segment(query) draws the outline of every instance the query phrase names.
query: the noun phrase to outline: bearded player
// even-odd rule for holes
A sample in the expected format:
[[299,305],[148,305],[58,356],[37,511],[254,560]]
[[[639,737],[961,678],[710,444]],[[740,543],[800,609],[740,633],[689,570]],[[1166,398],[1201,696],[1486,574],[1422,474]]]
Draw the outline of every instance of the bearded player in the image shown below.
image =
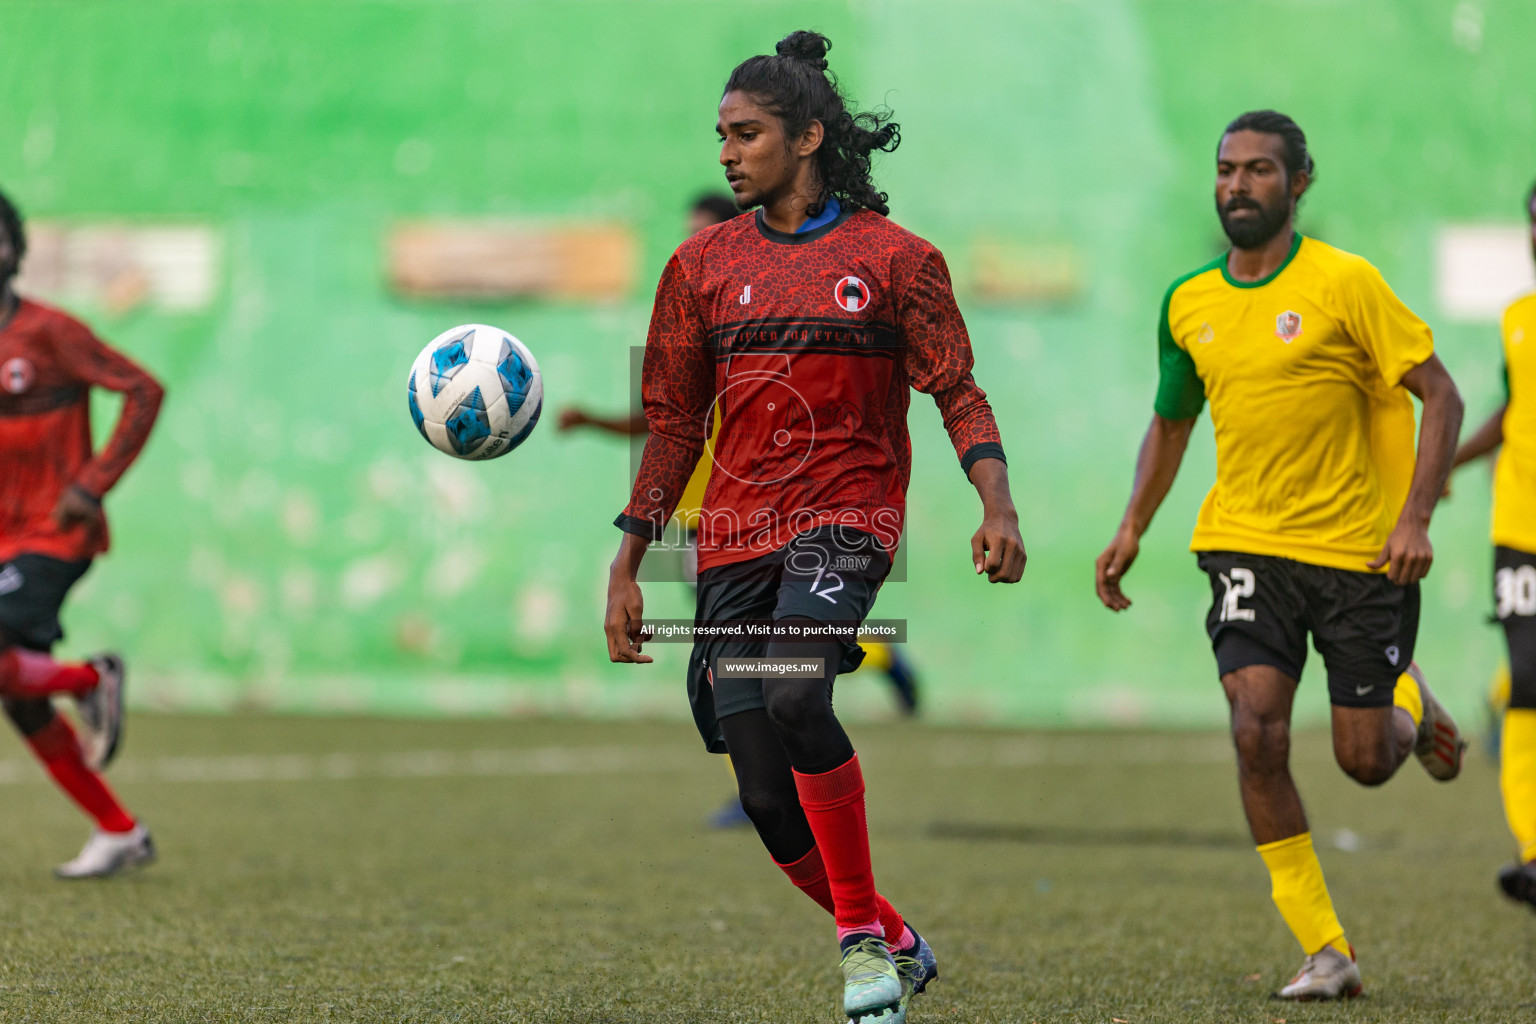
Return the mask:
[[[743,804],[770,855],[792,882],[834,916],[842,958],[845,1014],[853,1021],[903,1021],[910,997],[938,975],[934,953],[875,888],[865,819],[864,784],[854,747],[831,709],[833,681],[859,664],[855,630],[868,615],[900,535],[911,458],[906,422],[910,386],[935,397],[963,470],[982,497],[983,519],[970,544],[971,565],[994,582],[1017,582],[1026,564],[998,431],[986,398],[971,377],[972,355],[942,257],[934,247],[886,220],[887,198],[870,184],[871,154],[894,149],[899,137],[888,115],[851,114],[827,70],[825,36],[799,31],[779,42],[776,55],[752,57],[733,70],[718,109],[721,161],[738,206],[759,211],[696,234],[677,250],[662,275],[647,341],[642,390],[650,434],[629,505],[615,522],[626,533],[611,570],[605,631],[612,661],[644,662],[643,602],[635,574],[649,542],[660,538],[704,446],[714,407],[722,421],[699,526],[698,631],[689,666],[689,693],[707,749],[730,752]],[[767,623],[779,632],[770,640],[708,632]]]
[[[1282,113],[1246,113],[1227,126],[1217,152],[1215,204],[1232,249],[1174,284],[1163,302],[1159,339],[1160,378],[1153,419],[1138,456],[1132,497],[1116,536],[1097,561],[1097,594],[1115,612],[1130,607],[1120,582],[1137,557],[1140,539],[1173,482],[1197,416],[1209,399],[1217,449],[1217,479],[1199,514],[1191,546],[1214,591],[1207,627],[1230,708],[1243,808],[1272,882],[1272,898],[1306,954],[1304,966],[1277,995],[1300,1000],[1355,996],[1363,988],[1352,947],[1334,911],[1288,764],[1289,722],[1310,633],[1327,672],[1336,760],[1347,774],[1367,787],[1383,784],[1412,753],[1436,780],[1458,775],[1465,743],[1412,662],[1419,615],[1419,586],[1433,559],[1427,528],[1450,467],[1463,409],[1456,386],[1435,354],[1430,329],[1400,302],[1370,263],[1294,231],[1295,209],[1316,175],[1302,130]],[[1411,393],[1424,405],[1416,458]]]
[[[57,662],[47,652],[64,636],[57,617],[65,595],[109,544],[101,500],[139,453],[153,425],[163,394],[160,385],[141,368],[97,339],[86,326],[56,309],[18,297],[11,284],[27,247],[23,224],[14,206],[0,194],[0,706],[56,782],[96,824],[79,856],[55,870],[61,878],[100,877],[153,861],[155,850],[148,831],[122,806],[99,773],[116,753],[121,732],[123,667],[116,655],[102,655],[83,663]],[[121,416],[105,449],[93,454],[89,416],[89,390],[99,386],[125,395]],[[85,734],[80,737],[51,704],[55,696],[75,699]]]
[[[1492,537],[1495,548],[1495,613],[1504,630],[1509,656],[1509,697],[1502,715],[1502,735],[1499,743],[1501,786],[1507,820],[1516,840],[1516,861],[1499,872],[1498,882],[1507,896],[1536,908],[1536,293],[1515,301],[1503,314],[1502,327],[1506,401],[1458,450],[1454,461],[1458,466],[1489,454],[1502,445],[1495,468]],[[1536,190],[1526,197],[1534,253],[1536,249]]]

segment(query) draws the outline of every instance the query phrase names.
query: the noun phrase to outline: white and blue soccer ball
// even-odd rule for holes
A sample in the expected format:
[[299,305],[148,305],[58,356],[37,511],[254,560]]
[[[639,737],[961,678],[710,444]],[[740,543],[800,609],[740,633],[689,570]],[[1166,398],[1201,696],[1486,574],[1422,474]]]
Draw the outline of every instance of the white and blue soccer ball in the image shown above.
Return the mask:
[[420,434],[438,450],[465,460],[484,460],[502,456],[519,446],[532,433],[541,412],[543,396],[541,375],[535,357],[521,341],[496,327],[473,324],[454,327],[433,339],[413,362],[408,383],[409,411]]

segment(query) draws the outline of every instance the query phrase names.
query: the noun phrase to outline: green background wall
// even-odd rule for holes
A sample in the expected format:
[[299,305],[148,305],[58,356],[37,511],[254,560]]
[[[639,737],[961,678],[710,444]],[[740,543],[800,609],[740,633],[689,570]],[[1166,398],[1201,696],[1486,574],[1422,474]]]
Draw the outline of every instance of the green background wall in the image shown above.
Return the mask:
[[[1086,273],[1080,301],[1051,308],[990,308],[964,299],[983,382],[1002,426],[1031,564],[1021,587],[989,587],[970,575],[967,544],[979,511],[928,400],[915,395],[908,582],[886,588],[877,614],[905,618],[937,718],[1007,723],[1220,722],[1223,712],[1201,626],[1209,592],[1184,545],[1214,464],[1206,425],[1127,585],[1137,606],[1116,619],[1091,594],[1092,561],[1117,524],[1154,385],[1154,320],[1165,284],[1221,248],[1210,196],[1212,151],[1221,126],[1242,109],[1275,105],[1307,128],[1322,174],[1304,209],[1304,230],[1371,258],[1432,326],[1476,418],[1495,400],[1498,344],[1493,329],[1444,323],[1432,299],[1432,237],[1445,220],[1515,223],[1536,165],[1536,7],[1522,0],[1160,0],[754,3],[654,2],[174,2],[167,0],[0,1],[0,183],[34,218],[207,221],[225,238],[220,299],[202,315],[80,313],[166,380],[171,396],[151,447],[109,501],[119,546],[89,576],[67,618],[73,652],[113,643],[131,653],[141,705],[680,715],[683,646],[658,647],[658,664],[641,670],[607,664],[599,624],[615,514],[627,495],[629,456],[623,444],[540,429],[517,455],[488,465],[461,465],[425,448],[407,418],[402,385],[410,357],[436,332],[466,320],[503,324],[539,353],[550,404],[625,405],[628,347],[642,341],[650,291],[693,192],[719,184],[712,111],[728,68],[796,27],[817,27],[834,38],[833,62],[856,99],[895,108],[905,141],[879,170],[897,220],[949,250],[959,274],[978,234],[1073,248]],[[641,284],[616,306],[407,304],[382,287],[380,240],[392,219],[416,215],[611,216],[631,221],[644,242]],[[1472,470],[1434,524],[1439,561],[1428,583],[1420,660],[1458,708],[1471,709],[1502,645],[1482,622],[1488,603],[1487,472]],[[874,715],[886,705],[880,688],[856,677],[839,690],[841,707]],[[657,615],[691,614],[682,584],[650,584],[647,607]],[[1315,658],[1301,706],[1314,719],[1326,708]]]

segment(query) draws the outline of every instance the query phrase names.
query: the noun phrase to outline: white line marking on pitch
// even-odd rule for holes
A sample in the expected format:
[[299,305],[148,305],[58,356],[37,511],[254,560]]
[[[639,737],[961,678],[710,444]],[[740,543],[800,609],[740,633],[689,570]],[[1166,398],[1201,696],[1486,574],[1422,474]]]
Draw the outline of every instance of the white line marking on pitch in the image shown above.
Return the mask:
[[[455,751],[427,750],[387,754],[173,756],[125,760],[108,770],[114,781],[222,783],[331,780],[538,776],[690,771],[698,768],[698,760],[673,747],[629,748],[607,746]],[[42,781],[45,777],[33,761],[4,760],[0,762],[0,785]]]
[[[319,754],[128,757],[113,766],[109,774],[114,781],[215,783],[475,777],[565,776],[698,771],[702,765],[694,747],[686,744],[679,746],[625,747],[612,746],[461,750],[426,750],[381,754]],[[1231,742],[1224,736],[1119,737],[1109,733],[1099,736],[1026,736],[977,739],[937,736],[908,745],[902,757],[925,757],[936,767],[943,769],[984,768],[1002,769],[1204,765],[1232,763]],[[0,786],[46,781],[42,768],[28,759],[0,759]]]
[[1112,732],[1097,736],[1024,736],[1001,738],[979,743],[942,740],[931,745],[931,757],[936,765],[947,768],[983,767],[988,768],[1061,767],[1066,768],[1167,765],[1203,765],[1235,762],[1231,741],[1224,735],[1192,736],[1118,736]]

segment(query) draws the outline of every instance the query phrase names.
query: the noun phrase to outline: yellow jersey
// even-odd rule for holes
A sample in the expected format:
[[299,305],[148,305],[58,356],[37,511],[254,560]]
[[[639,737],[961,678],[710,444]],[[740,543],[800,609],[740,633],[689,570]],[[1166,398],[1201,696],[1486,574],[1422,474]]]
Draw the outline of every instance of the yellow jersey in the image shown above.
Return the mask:
[[1297,233],[1287,259],[1273,274],[1257,282],[1239,282],[1228,275],[1225,255],[1175,282],[1165,297],[1160,328],[1160,380],[1155,410],[1168,419],[1190,419],[1210,400],[1217,452],[1217,478],[1202,506],[1191,543],[1193,551],[1225,550],[1283,557],[1323,566],[1363,572],[1380,552],[1406,500],[1415,462],[1413,406],[1400,379],[1434,353],[1432,331],[1397,298],[1375,267],[1362,258]]
[[1509,399],[1503,419],[1503,441],[1495,469],[1492,540],[1495,544],[1536,554],[1536,293],[1518,300],[1507,309],[1502,320],[1503,348]]

